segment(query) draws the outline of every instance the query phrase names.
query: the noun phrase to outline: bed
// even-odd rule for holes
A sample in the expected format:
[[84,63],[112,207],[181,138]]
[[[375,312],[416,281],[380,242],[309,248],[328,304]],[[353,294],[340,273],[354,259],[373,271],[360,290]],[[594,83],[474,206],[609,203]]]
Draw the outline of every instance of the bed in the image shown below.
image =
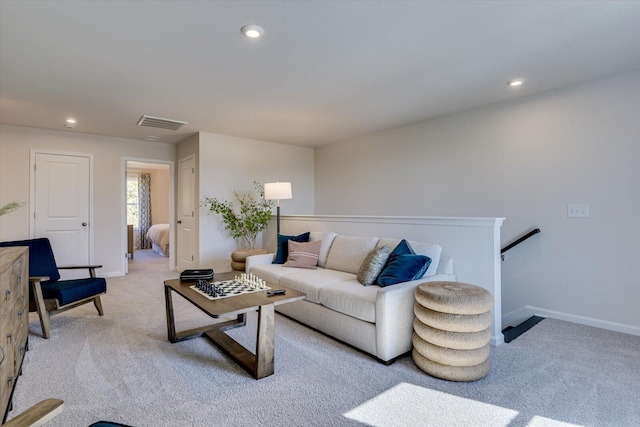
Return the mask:
[[152,250],[160,255],[168,257],[170,252],[169,243],[170,237],[170,229],[169,224],[153,224],[149,229],[146,235],[147,239],[152,242]]

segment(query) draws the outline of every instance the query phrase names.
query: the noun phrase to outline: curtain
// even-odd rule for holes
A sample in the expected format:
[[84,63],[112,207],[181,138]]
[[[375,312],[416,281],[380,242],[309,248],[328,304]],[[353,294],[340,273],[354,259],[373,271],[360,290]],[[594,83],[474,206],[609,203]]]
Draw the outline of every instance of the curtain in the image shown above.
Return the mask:
[[139,245],[140,249],[148,249],[152,247],[151,242],[146,236],[147,232],[150,227],[152,222],[152,218],[150,194],[151,190],[150,181],[150,174],[145,173],[141,173],[138,178],[139,204]]

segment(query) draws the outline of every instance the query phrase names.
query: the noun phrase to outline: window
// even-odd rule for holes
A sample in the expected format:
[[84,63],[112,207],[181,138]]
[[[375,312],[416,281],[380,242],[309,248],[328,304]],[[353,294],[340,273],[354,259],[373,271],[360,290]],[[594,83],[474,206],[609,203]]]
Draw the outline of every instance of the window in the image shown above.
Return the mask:
[[139,224],[139,216],[138,193],[138,176],[127,176],[127,224],[132,224],[136,230]]

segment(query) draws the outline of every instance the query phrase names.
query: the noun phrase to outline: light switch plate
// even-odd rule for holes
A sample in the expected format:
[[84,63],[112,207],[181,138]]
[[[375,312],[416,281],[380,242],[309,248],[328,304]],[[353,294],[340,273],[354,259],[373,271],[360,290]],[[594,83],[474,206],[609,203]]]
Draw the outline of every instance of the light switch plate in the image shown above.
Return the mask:
[[567,215],[570,218],[589,218],[589,204],[568,204]]

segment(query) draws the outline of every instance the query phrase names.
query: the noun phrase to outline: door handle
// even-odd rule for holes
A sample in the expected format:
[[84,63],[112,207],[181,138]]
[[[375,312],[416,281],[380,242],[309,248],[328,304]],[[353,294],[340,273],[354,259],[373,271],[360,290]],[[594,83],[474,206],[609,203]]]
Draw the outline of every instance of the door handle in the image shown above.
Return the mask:
[[179,220],[178,219],[177,224],[181,224],[182,222],[183,221]]
[[82,224],[81,225],[85,227],[87,226],[87,222],[82,222]]

